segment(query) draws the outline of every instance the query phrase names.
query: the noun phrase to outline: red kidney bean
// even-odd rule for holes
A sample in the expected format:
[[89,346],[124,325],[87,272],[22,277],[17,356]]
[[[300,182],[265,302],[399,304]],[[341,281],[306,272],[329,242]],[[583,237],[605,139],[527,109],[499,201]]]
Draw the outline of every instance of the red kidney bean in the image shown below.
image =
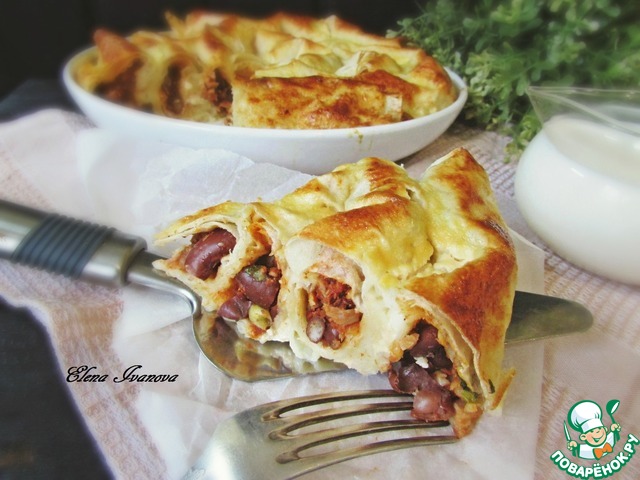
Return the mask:
[[436,328],[426,322],[420,322],[415,330],[419,335],[419,341],[410,349],[409,353],[415,358],[424,357],[428,360],[429,366],[428,371],[431,372],[442,369],[447,369],[452,367],[452,363],[446,354],[444,347],[438,342],[437,337],[438,332]]
[[456,397],[451,391],[441,385],[431,376],[427,370],[416,364],[410,356],[405,355],[402,360],[393,363],[388,375],[390,385],[394,391],[415,394],[411,415],[416,418],[429,421],[440,420],[446,420],[455,414],[454,403]]
[[418,357],[425,356],[430,350],[439,346],[437,339],[437,329],[423,321],[416,326],[414,331],[419,334],[419,338],[417,342],[410,350],[411,355],[414,357]]
[[248,313],[251,303],[244,295],[238,294],[222,304],[218,310],[218,315],[226,319],[233,320],[238,320],[247,318]]
[[415,414],[421,418],[424,418],[432,416],[436,414],[440,408],[441,396],[439,392],[426,390],[422,391],[418,391],[414,397],[413,408]]
[[201,279],[206,279],[216,271],[222,258],[233,250],[236,244],[236,238],[229,232],[221,228],[216,228],[215,230],[198,238],[191,247],[185,259],[185,267],[187,272]]
[[431,421],[447,420],[455,414],[454,401],[453,394],[449,391],[442,388],[438,391],[424,390],[419,391],[415,394],[411,415],[416,418]]
[[335,350],[341,346],[342,342],[339,330],[333,326],[331,322],[327,321],[322,340],[323,340],[324,344]]
[[280,289],[280,283],[278,279],[268,275],[267,266],[254,265],[245,268],[235,277],[236,281],[242,286],[245,295],[251,302],[264,308],[269,309],[274,304]]
[[433,390],[439,388],[438,384],[428,372],[428,371],[417,364],[411,359],[405,357],[401,361],[393,363],[388,373],[388,375],[391,387],[398,392],[413,393],[418,390]]

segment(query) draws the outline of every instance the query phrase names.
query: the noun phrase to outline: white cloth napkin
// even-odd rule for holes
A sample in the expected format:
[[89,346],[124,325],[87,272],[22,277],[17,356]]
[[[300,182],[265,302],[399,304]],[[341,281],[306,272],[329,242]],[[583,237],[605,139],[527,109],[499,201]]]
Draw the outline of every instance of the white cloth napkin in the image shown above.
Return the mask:
[[[88,364],[113,379],[130,366],[141,365],[139,373],[176,374],[176,382],[146,384],[106,382],[68,384],[79,408],[117,478],[179,478],[200,453],[217,422],[241,410],[271,400],[329,390],[387,387],[384,376],[363,377],[350,371],[254,384],[233,381],[218,372],[199,352],[192,335],[188,309],[172,296],[135,287],[119,291],[72,282],[1,262],[0,267],[0,294],[16,305],[27,305],[47,326],[65,378],[70,367]],[[43,111],[0,127],[0,161],[3,198],[107,224],[147,238],[177,216],[227,198],[245,201],[258,197],[275,198],[305,182],[309,177],[280,168],[252,162],[225,151],[195,150],[124,140],[91,127],[82,117],[58,111]],[[305,478],[388,478],[400,472],[408,478],[422,478],[428,472],[441,478],[534,479],[534,471],[548,470],[548,456],[562,446],[562,423],[550,425],[540,416],[544,344],[536,343],[508,347],[505,362],[519,371],[499,415],[485,415],[472,435],[453,445],[407,450],[350,461],[310,475]],[[472,136],[457,130],[408,160],[406,165],[411,174],[419,175],[430,162],[455,146],[467,146],[487,169],[510,227],[528,234],[504,188],[513,172],[492,159],[501,157],[501,136]],[[521,274],[518,287],[524,290],[543,291],[543,253],[516,234]],[[535,450],[539,443],[539,425],[543,436],[550,438],[542,455]],[[577,341],[557,340],[572,350],[579,350]],[[587,360],[585,351],[570,361]],[[562,356],[564,349],[553,349],[554,355]],[[554,358],[552,364],[555,368],[562,360]]]

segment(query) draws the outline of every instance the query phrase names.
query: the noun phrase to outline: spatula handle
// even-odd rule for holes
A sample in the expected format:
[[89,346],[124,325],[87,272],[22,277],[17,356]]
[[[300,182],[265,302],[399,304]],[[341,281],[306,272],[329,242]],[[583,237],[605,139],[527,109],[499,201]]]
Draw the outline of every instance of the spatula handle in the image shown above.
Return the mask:
[[118,286],[126,284],[127,267],[135,256],[147,246],[144,239],[120,232],[112,228],[52,213],[48,213],[0,199],[0,257],[21,264],[63,275],[72,278]]

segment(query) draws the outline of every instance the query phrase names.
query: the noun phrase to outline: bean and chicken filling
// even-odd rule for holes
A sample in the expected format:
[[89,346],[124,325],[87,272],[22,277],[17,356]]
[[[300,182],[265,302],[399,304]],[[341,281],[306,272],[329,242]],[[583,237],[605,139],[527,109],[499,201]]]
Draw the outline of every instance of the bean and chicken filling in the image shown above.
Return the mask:
[[[455,413],[454,404],[458,397],[451,391],[450,387],[455,375],[452,362],[447,356],[444,348],[437,340],[438,332],[436,328],[422,320],[414,331],[418,336],[418,340],[412,348],[405,351],[402,359],[394,363],[388,374],[390,385],[395,391],[414,394],[412,417],[428,421],[449,420]],[[308,294],[307,321],[306,333],[311,341],[335,349],[339,349],[351,329],[358,325],[362,317],[351,297],[351,287],[333,278],[318,275],[318,280]]]
[[333,278],[318,275],[318,281],[308,295],[307,319],[306,334],[311,341],[338,350],[346,337],[348,331],[358,325],[362,317],[351,297],[351,287]]
[[[229,320],[239,320],[247,318],[257,327],[266,331],[270,326],[273,319],[277,313],[277,299],[280,288],[281,272],[274,257],[270,255],[263,255],[252,264],[244,268],[235,276],[233,285],[234,293],[232,297],[221,305],[218,311],[219,315]],[[221,228],[217,228],[210,232],[205,232],[194,235],[191,240],[191,245],[185,257],[185,270],[199,279],[205,280],[216,273],[223,258],[231,252],[236,244],[236,238],[229,232]]]
[[220,306],[218,314],[227,320],[238,320],[248,318],[253,325],[261,330],[265,331],[271,326],[273,318],[277,315],[277,300],[280,289],[281,272],[274,257],[270,255],[263,255],[255,263],[244,268],[238,273],[234,279],[235,294]]
[[391,387],[398,392],[414,394],[414,402],[411,414],[416,418],[428,421],[448,420],[455,414],[454,402],[459,398],[449,389],[454,377],[453,364],[447,356],[444,348],[437,340],[438,329],[423,321],[417,325],[415,332],[419,337],[417,342],[412,348],[405,351],[402,359],[392,364],[388,376]]
[[205,77],[204,84],[204,97],[208,100],[217,108],[218,112],[222,117],[226,117],[230,113],[233,99],[232,87],[223,74],[220,69],[215,69],[211,74]]
[[[95,90],[97,94],[112,101],[151,112],[153,109],[151,105],[137,105],[136,90],[137,83],[136,79],[143,65],[142,60],[135,60],[129,67],[120,73],[112,80],[98,84]],[[183,98],[180,86],[183,79],[183,73],[186,66],[183,62],[177,61],[168,66],[160,88],[159,95],[165,113],[175,116],[180,116],[183,112],[187,99]],[[230,113],[233,98],[231,86],[219,68],[204,76],[203,83],[203,97],[208,101],[220,117],[226,117]]]
[[[391,387],[396,391],[415,395],[412,416],[428,421],[449,420],[455,413],[454,404],[458,397],[449,389],[455,377],[453,365],[444,348],[438,341],[438,329],[422,320],[413,332],[419,335],[416,344],[405,352],[400,360],[393,363],[388,375]],[[254,326],[266,331],[277,313],[277,299],[280,288],[281,272],[273,255],[264,255],[254,263],[242,269],[234,279],[235,294],[219,307],[219,315],[230,320],[249,319]],[[308,292],[307,320],[306,333],[311,341],[335,349],[339,349],[351,329],[358,327],[362,316],[351,297],[351,287],[333,278],[318,275],[314,287]],[[222,259],[233,250],[237,241],[232,234],[220,227],[212,231],[193,235],[191,246],[185,258],[185,267],[188,272],[203,280],[215,275]],[[460,379],[465,395],[464,400],[474,402],[474,395]]]

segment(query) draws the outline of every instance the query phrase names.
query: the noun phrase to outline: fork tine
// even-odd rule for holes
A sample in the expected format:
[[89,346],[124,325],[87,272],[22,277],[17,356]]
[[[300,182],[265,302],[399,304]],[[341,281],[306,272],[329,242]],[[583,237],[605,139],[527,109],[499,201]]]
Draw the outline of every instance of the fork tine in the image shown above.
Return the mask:
[[276,460],[285,465],[290,462],[295,462],[296,471],[285,478],[294,478],[339,463],[349,460],[369,455],[407,448],[422,446],[447,444],[456,442],[458,439],[453,435],[427,435],[415,437],[394,439],[374,442],[324,453],[307,457],[299,457],[295,458],[291,457],[283,456],[282,460],[287,461]]
[[[300,454],[314,447],[355,437],[372,434],[404,430],[414,430],[440,428],[449,426],[449,422],[445,421],[435,422],[427,422],[419,420],[407,419],[409,420],[392,420],[362,423],[327,429],[310,433],[305,433],[294,435],[278,435],[278,439],[285,440],[294,440],[297,446],[290,450],[279,455],[276,460],[280,463],[285,463],[303,458]],[[437,439],[438,443],[449,437],[446,436],[430,435],[428,436],[406,438],[401,440],[406,441],[419,439],[422,443],[428,439]],[[390,441],[381,443],[394,443]]]
[[352,424],[309,432],[293,433],[305,427],[344,418],[349,418],[362,415],[412,410],[413,401],[396,401],[377,403],[368,403],[329,408],[323,410],[293,414],[289,416],[282,415],[304,408],[317,405],[374,398],[391,398],[396,399],[411,398],[410,395],[387,390],[368,391],[322,394],[295,400],[286,400],[272,404],[275,408],[262,416],[266,424],[273,423],[274,428],[268,434],[269,439],[282,442],[283,452],[276,456],[276,461],[283,465],[293,462],[300,475],[337,463],[362,456],[404,448],[428,445],[450,443],[458,439],[453,435],[426,435],[372,442],[363,445],[310,454],[309,450],[315,447],[359,436],[396,431],[440,428],[450,426],[448,421],[430,422],[413,419],[386,420]]
[[[323,394],[277,401],[261,405],[239,413],[220,423],[205,451],[184,478],[197,479],[235,480],[241,478],[257,478],[290,479],[340,462],[367,455],[416,446],[450,443],[458,439],[453,435],[421,434],[419,429],[432,429],[445,427],[449,422],[428,422],[412,419],[382,419],[324,427],[321,423],[366,414],[385,414],[389,412],[410,410],[413,403],[402,400],[411,396],[387,390],[371,390],[352,392]],[[407,431],[408,435],[401,438],[382,438],[378,436],[393,431]],[[327,404],[325,408],[321,410],[294,412],[298,410]],[[359,437],[359,444],[341,444],[337,442],[350,440]],[[355,405],[343,404],[332,407],[329,403],[360,401]],[[361,403],[372,398],[383,398],[382,402]],[[365,435],[376,435],[371,440]],[[312,427],[304,431],[297,431],[307,427]]]
[[[412,408],[412,402],[386,402],[382,403],[371,403],[331,408],[317,411],[296,414],[288,417],[283,417],[279,416],[275,417],[263,418],[264,422],[274,422],[278,419],[282,420],[283,427],[276,428],[268,435],[272,439],[285,439],[289,433],[307,426],[313,425],[343,418],[350,418],[362,415],[367,415],[381,413],[387,413],[401,411],[410,411]],[[419,422],[423,424],[426,422]]]
[[396,392],[392,390],[361,390],[359,391],[335,392],[312,395],[295,398],[279,400],[264,405],[265,409],[268,413],[265,414],[265,419],[282,416],[285,413],[310,406],[347,401],[374,398],[413,398],[410,394]]

